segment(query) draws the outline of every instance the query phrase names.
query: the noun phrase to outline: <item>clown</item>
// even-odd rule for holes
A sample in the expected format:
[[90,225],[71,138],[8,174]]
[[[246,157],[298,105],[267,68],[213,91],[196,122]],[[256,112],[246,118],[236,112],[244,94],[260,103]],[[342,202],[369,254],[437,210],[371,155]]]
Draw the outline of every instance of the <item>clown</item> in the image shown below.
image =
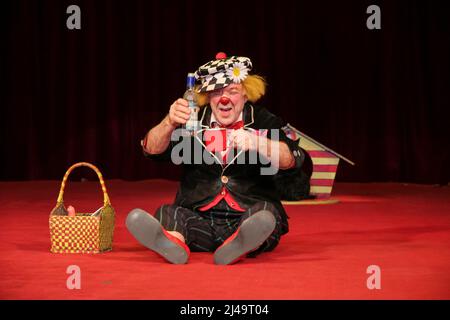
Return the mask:
[[[192,145],[196,144],[204,152],[211,155],[213,162],[197,164],[183,163],[183,173],[174,204],[163,204],[152,216],[140,208],[132,210],[126,220],[127,228],[140,243],[174,264],[186,264],[191,251],[214,253],[214,263],[223,265],[232,264],[246,257],[254,257],[261,253],[273,250],[278,244],[282,235],[288,232],[287,215],[281,203],[271,175],[261,174],[261,169],[269,166],[285,172],[299,170],[304,157],[297,143],[287,138],[281,129],[286,123],[265,108],[253,106],[265,93],[266,83],[262,77],[250,74],[252,63],[248,57],[228,56],[220,52],[215,59],[203,65],[196,71],[198,102],[201,107],[199,115],[201,129],[196,136],[190,137]],[[158,160],[170,160],[173,148],[178,144],[170,138],[177,129],[188,121],[190,113],[187,100],[179,98],[171,105],[167,116],[156,126],[149,131],[141,143],[145,156]],[[223,132],[224,144],[211,141],[211,133]],[[263,158],[255,162],[248,161],[251,153],[256,153]]]

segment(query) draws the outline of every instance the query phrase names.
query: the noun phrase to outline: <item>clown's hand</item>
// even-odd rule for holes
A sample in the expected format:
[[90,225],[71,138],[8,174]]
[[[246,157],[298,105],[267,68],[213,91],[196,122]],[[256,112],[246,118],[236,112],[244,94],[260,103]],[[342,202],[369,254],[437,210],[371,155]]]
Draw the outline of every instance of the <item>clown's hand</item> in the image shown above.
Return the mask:
[[171,126],[175,128],[176,127],[180,125],[186,124],[190,116],[190,109],[188,106],[188,101],[184,99],[180,98],[179,97],[170,107],[168,118],[168,120]]
[[258,147],[258,136],[254,134],[249,131],[243,129],[239,129],[237,130],[233,130],[229,137],[231,141],[231,146],[240,149],[244,151],[256,151]]

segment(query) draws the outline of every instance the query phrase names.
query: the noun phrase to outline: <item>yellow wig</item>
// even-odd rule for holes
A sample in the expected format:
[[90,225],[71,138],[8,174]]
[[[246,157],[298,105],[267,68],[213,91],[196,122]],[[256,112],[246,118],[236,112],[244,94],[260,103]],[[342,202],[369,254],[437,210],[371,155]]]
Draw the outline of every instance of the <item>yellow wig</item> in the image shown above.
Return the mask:
[[[260,99],[265,93],[266,89],[266,82],[264,78],[260,76],[256,75],[250,75],[241,82],[246,93],[247,98],[250,102],[254,103]],[[209,102],[208,93],[197,93],[198,104],[200,107],[205,105]]]

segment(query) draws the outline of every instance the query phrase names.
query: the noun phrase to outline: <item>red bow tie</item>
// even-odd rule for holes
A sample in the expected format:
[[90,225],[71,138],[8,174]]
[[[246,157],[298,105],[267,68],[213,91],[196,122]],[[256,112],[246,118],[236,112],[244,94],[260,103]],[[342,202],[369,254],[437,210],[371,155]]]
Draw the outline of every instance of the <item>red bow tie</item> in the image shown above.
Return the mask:
[[[211,152],[224,151],[227,149],[227,131],[241,129],[244,125],[244,121],[240,120],[228,126],[223,126],[218,123],[217,122],[213,123],[213,127],[227,129],[227,130],[206,130],[204,134],[206,148]],[[226,162],[226,155],[224,155],[224,162]]]

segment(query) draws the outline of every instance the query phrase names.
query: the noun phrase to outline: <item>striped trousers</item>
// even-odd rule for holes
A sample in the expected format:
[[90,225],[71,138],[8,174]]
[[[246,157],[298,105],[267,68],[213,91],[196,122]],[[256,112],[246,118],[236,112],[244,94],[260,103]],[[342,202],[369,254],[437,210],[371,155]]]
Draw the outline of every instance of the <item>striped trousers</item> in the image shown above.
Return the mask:
[[203,212],[190,210],[181,206],[164,204],[156,210],[155,217],[167,231],[177,231],[183,235],[191,251],[196,252],[213,252],[229,237],[235,232],[243,221],[255,213],[261,210],[267,210],[273,213],[276,219],[276,226],[273,232],[267,240],[256,250],[250,253],[249,256],[254,257],[260,253],[273,250],[279,243],[282,232],[282,220],[278,211],[272,203],[265,201],[258,202],[251,207],[245,212],[237,212],[230,208],[223,199],[219,204],[207,211]]

